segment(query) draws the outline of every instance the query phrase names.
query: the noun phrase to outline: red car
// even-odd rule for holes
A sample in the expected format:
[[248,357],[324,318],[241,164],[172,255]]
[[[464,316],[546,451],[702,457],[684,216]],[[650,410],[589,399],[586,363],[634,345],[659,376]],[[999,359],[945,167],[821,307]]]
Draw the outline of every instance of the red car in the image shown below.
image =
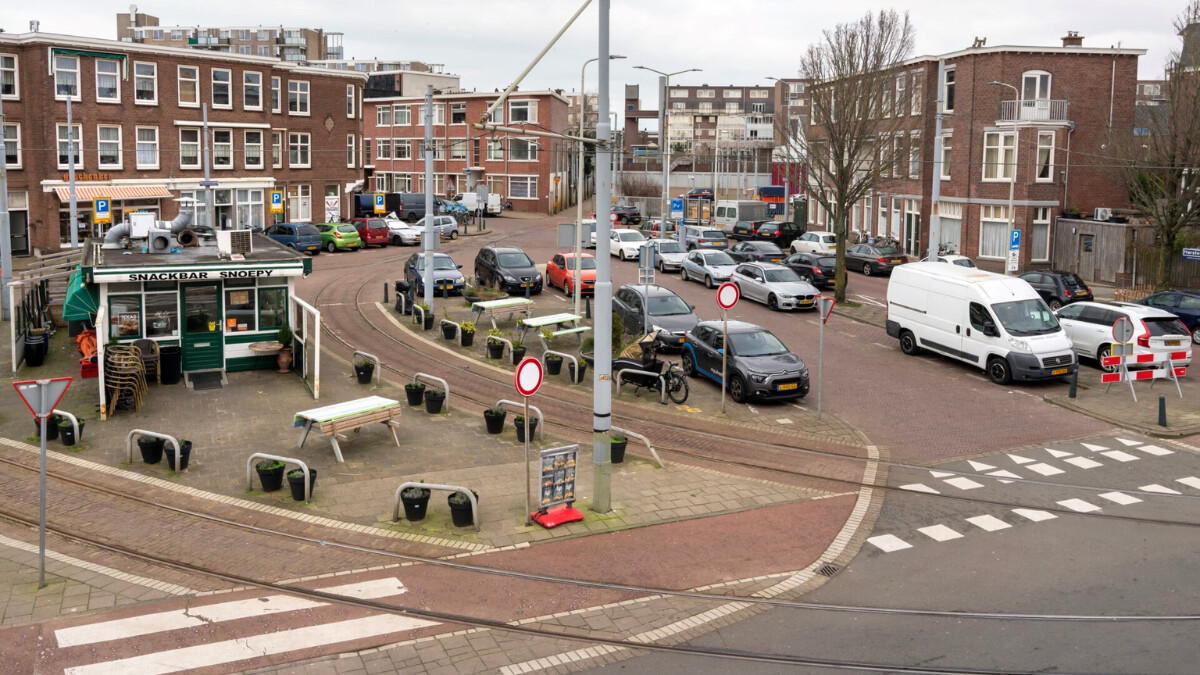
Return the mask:
[[356,218],[346,221],[355,227],[365,248],[373,245],[388,246],[390,239],[390,231],[385,220],[381,218]]
[[[545,287],[561,287],[566,295],[573,295],[573,285],[575,273],[574,253],[567,252],[554,254],[546,266],[545,277]],[[597,264],[593,255],[582,254],[580,268],[581,280],[580,295],[594,295]]]

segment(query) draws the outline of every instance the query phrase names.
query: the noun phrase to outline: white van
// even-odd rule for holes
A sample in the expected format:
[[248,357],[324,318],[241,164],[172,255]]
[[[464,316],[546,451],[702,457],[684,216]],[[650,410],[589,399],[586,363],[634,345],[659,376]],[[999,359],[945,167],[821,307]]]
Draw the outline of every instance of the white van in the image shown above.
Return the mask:
[[[459,203],[463,206],[470,212],[476,212],[479,208],[479,202],[478,195],[473,192],[467,192],[455,196],[452,201]],[[486,207],[487,211],[487,216],[500,216],[502,211],[501,199],[499,193],[488,192]]]
[[1047,379],[1070,374],[1077,368],[1078,360],[1071,341],[1051,310],[1028,283],[1020,279],[971,268],[927,262],[901,265],[893,270],[888,284],[886,329],[889,336],[898,338],[903,353],[915,355],[926,349],[982,368],[993,382],[1004,385],[1013,380],[1026,381]]
[[758,221],[773,219],[768,210],[768,203],[754,200],[723,200],[717,201],[714,222],[716,228],[728,233],[738,221]]

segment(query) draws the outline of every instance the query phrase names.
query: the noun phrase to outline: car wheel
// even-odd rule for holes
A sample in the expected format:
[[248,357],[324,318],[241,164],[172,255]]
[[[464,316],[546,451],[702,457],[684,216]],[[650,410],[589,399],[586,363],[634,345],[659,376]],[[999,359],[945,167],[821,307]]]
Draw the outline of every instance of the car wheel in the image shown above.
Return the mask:
[[1011,381],[1011,370],[1009,364],[1005,358],[999,357],[993,357],[988,361],[987,368],[987,373],[990,380],[994,383],[1000,385],[1008,385]]
[[730,380],[729,385],[729,390],[731,398],[737,403],[745,403],[747,399],[747,393],[746,384],[743,378],[739,375],[735,374]]
[[335,252],[337,247],[333,241],[331,241],[326,244],[325,250],[331,253]]
[[409,213],[405,218],[406,222],[411,224],[417,222],[418,218],[417,218],[415,213]]
[[565,295],[569,297],[573,297],[573,293],[570,280],[564,280],[562,288]]
[[1192,339],[1195,344],[1200,344],[1200,324],[1197,327],[1193,329],[1191,335],[1192,335]]
[[864,276],[872,276],[872,266],[868,263],[864,263],[862,268],[862,272]]
[[402,245],[402,241],[400,237],[396,236],[398,237],[393,237],[390,242],[392,246],[398,246]]
[[1063,303],[1057,299],[1051,299],[1048,304],[1050,309],[1056,311],[1062,308]]
[[911,331],[906,330],[901,332],[899,337],[900,343],[900,347],[903,353],[910,356],[915,356],[919,354],[921,349],[918,345],[914,335]]
[[681,266],[680,272],[680,276],[682,281],[690,281],[690,279],[687,270]]
[[626,256],[624,251],[622,248],[618,253],[619,260],[624,261],[626,260]]
[[629,219],[627,217],[623,216],[619,219],[619,221],[622,225],[626,225],[629,223]]
[[711,289],[715,287],[714,281],[710,275],[706,275],[704,281],[706,288]]
[[1107,366],[1103,365],[1103,360],[1111,355],[1111,345],[1107,344],[1102,344],[1097,351],[1097,362],[1102,371],[1106,373],[1112,373],[1118,370],[1119,366]]
[[452,230],[449,236],[450,240],[455,240],[458,238],[459,234],[457,230]]
[[682,367],[686,375],[690,377],[695,377],[698,372],[692,352],[688,349],[684,349],[681,359],[682,363]]
[[779,311],[779,307],[778,303],[777,298],[774,294],[770,294],[768,298],[767,304],[770,310],[775,311]]

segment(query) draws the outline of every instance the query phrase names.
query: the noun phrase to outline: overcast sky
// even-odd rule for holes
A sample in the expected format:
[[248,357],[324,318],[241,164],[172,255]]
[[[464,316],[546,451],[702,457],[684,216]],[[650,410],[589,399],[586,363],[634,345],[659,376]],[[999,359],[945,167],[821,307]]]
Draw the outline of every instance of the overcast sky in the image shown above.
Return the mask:
[[[612,95],[619,110],[623,84],[641,84],[643,105],[656,105],[656,75],[631,68],[640,64],[663,71],[702,68],[672,80],[680,84],[766,84],[766,76],[795,76],[800,52],[826,28],[861,17],[866,11],[889,7],[908,12],[916,29],[916,55],[943,53],[969,47],[976,36],[987,38],[987,45],[1061,45],[1060,38],[1070,29],[1085,35],[1084,47],[1123,47],[1148,49],[1139,68],[1141,78],[1157,78],[1168,51],[1179,44],[1171,22],[1183,8],[1186,0],[912,0],[895,6],[860,0],[817,2],[794,0],[611,0],[611,52],[629,57],[612,63]],[[445,71],[460,74],[462,88],[482,91],[504,87],[512,81],[580,5],[583,0],[305,0],[277,1],[211,0],[191,3],[138,1],[138,10],[158,17],[163,25],[280,25],[312,27],[343,33],[346,57],[415,60],[445,64]],[[9,32],[27,32],[31,18],[39,20],[43,31],[115,39],[115,13],[127,10],[128,4],[77,0],[48,0],[45,5],[8,0],[0,3],[0,27]],[[597,4],[595,0],[523,82],[522,89],[561,88],[568,92],[578,89],[581,64],[597,54]],[[596,64],[588,66],[588,90],[595,91]]]

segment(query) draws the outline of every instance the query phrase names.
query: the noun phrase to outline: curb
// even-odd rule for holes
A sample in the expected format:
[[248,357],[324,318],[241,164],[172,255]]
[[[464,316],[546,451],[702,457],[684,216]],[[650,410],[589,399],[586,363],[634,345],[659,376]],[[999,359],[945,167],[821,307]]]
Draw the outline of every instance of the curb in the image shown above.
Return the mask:
[[1047,395],[1042,397],[1044,401],[1053,405],[1109,423],[1121,428],[1151,437],[1172,439],[1192,436],[1200,433],[1200,426],[1190,426],[1177,429],[1165,428],[1155,426],[1151,427],[1133,424],[1121,419],[1101,414],[1094,411],[1071,404],[1063,399]]

